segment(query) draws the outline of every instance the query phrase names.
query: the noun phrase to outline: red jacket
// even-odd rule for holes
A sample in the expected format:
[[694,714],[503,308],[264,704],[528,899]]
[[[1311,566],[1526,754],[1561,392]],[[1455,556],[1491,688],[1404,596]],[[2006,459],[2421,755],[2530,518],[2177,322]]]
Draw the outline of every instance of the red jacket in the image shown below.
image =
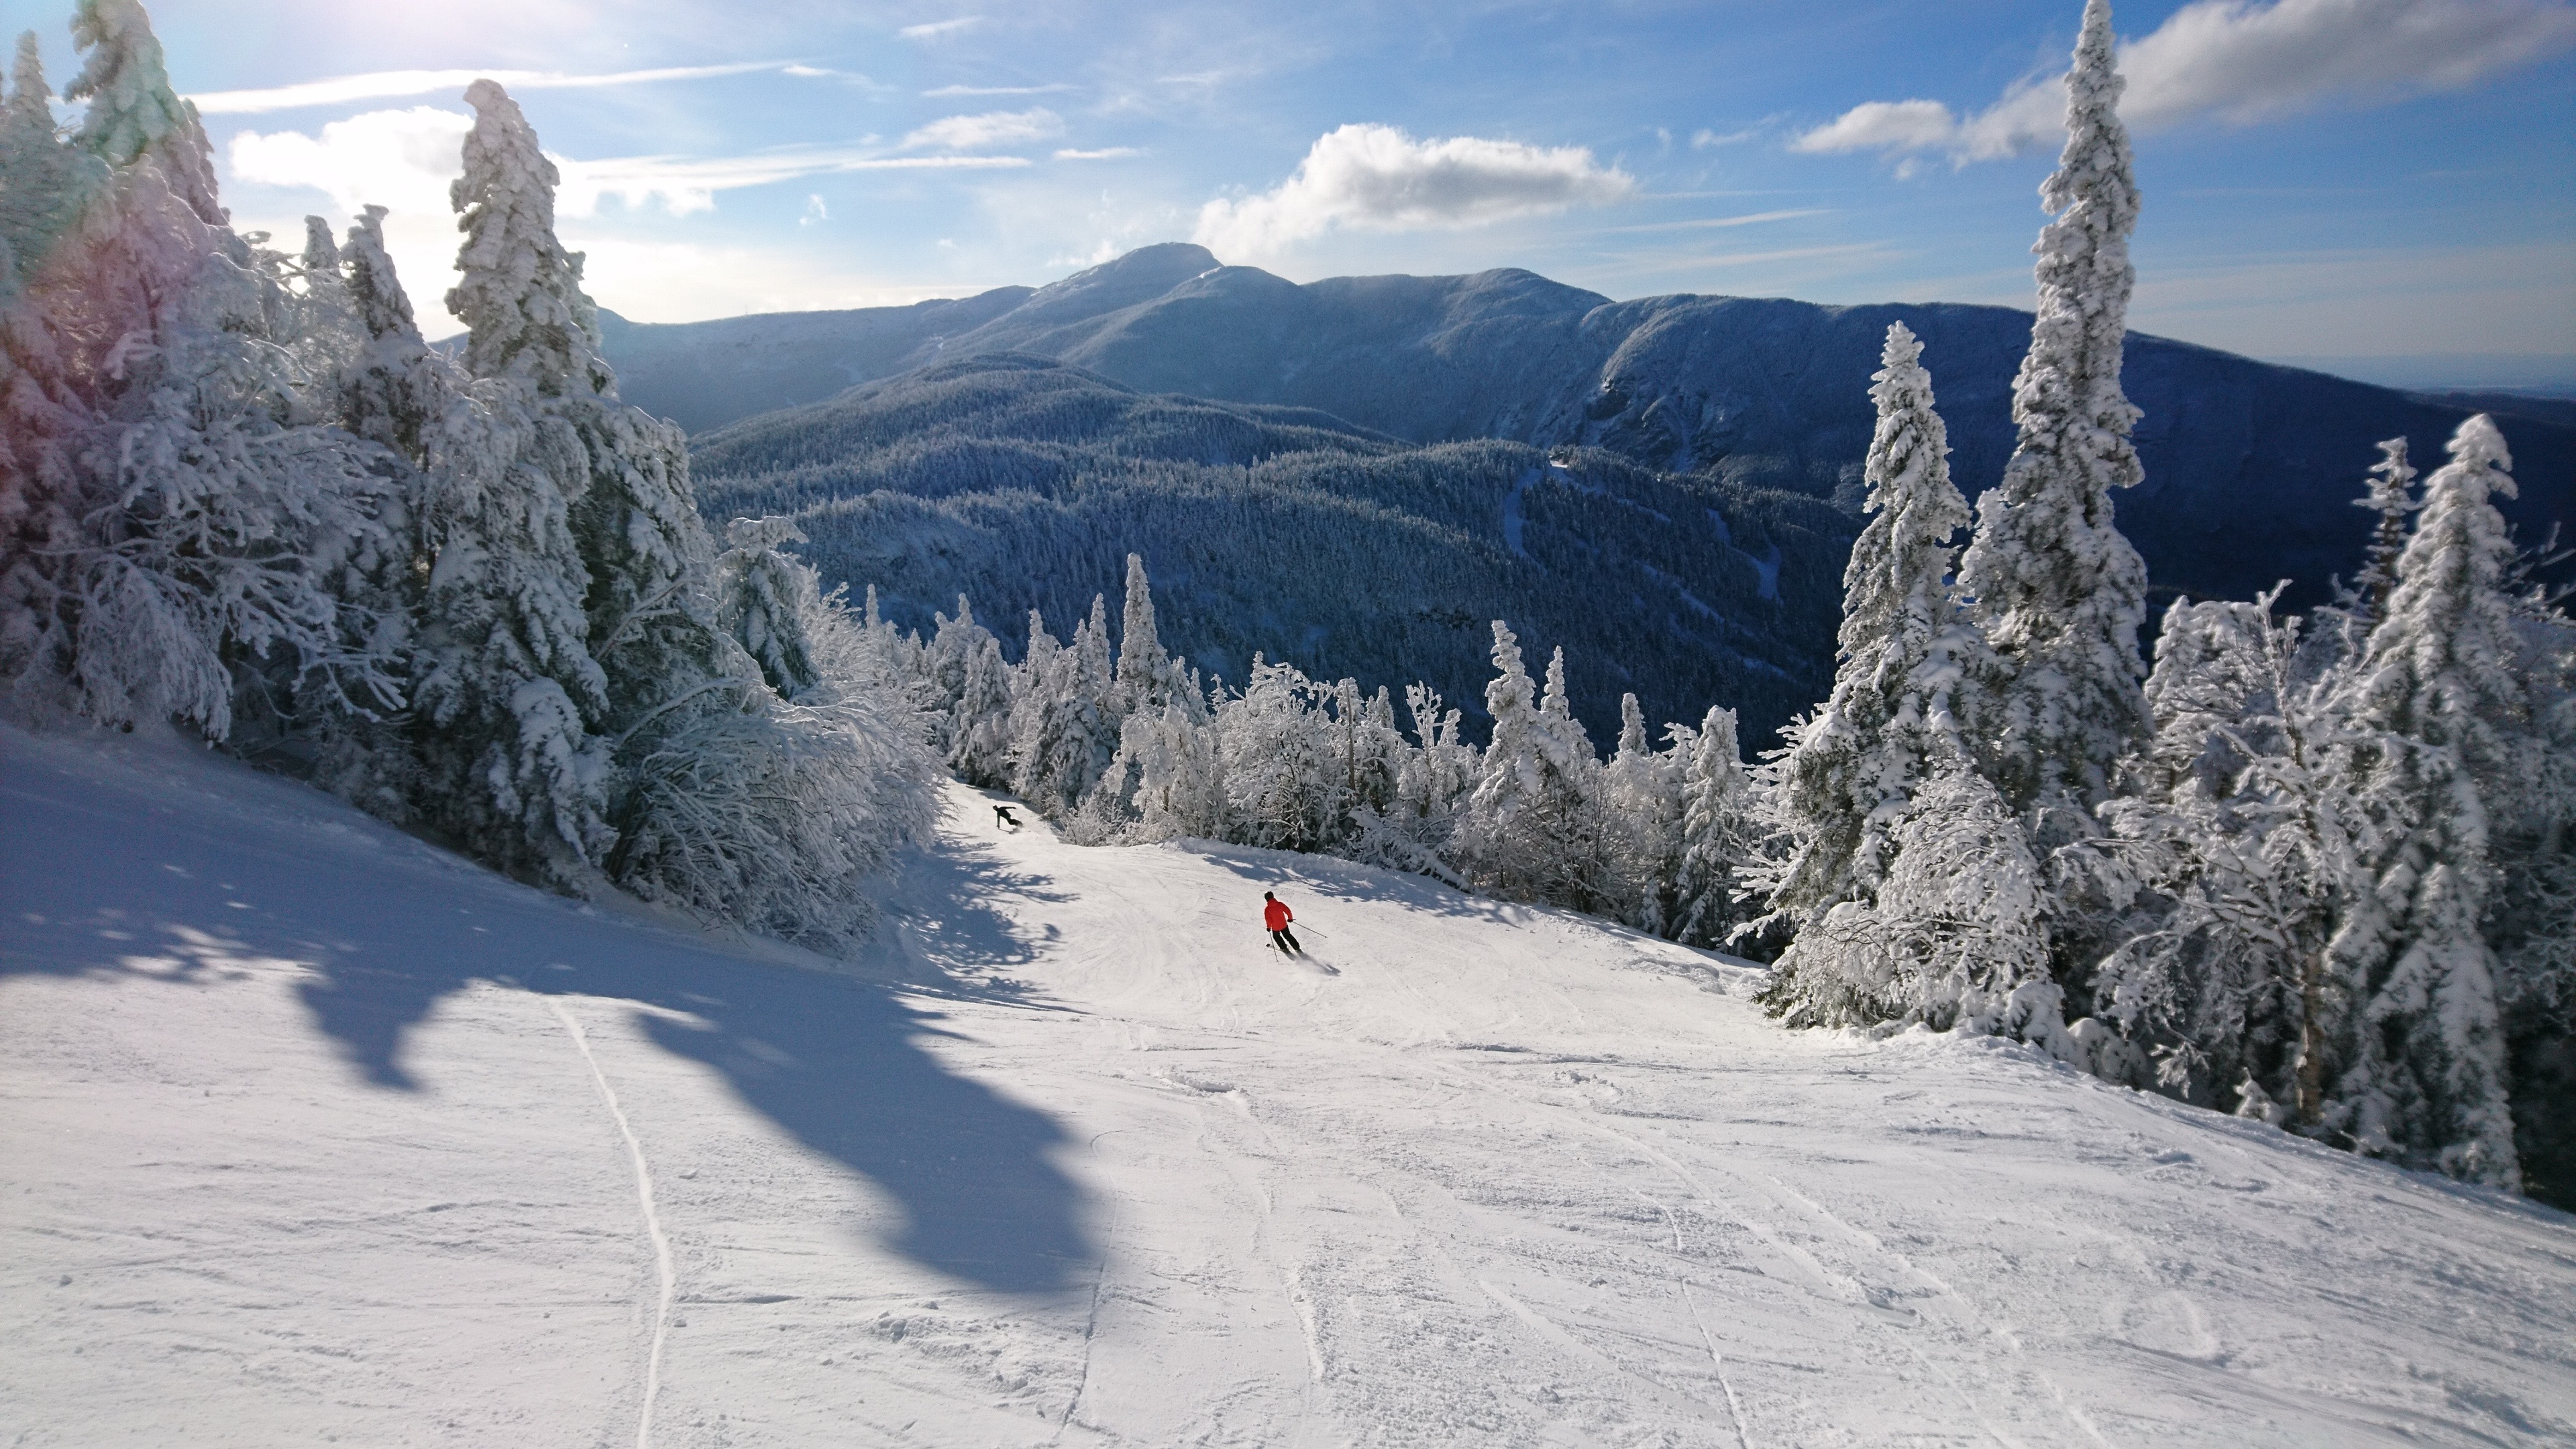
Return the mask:
[[1273,899],[1265,903],[1265,920],[1267,929],[1273,932],[1285,930],[1293,918],[1291,911],[1284,902]]

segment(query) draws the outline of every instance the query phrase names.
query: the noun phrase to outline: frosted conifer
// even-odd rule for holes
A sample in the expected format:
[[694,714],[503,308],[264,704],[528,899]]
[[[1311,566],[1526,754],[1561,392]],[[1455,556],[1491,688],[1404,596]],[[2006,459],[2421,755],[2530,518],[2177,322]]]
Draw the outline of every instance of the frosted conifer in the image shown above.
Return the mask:
[[1747,882],[1748,869],[1759,858],[1755,792],[1742,763],[1735,711],[1712,706],[1693,737],[1682,787],[1682,834],[1672,922],[1672,938],[1694,945],[1715,948],[1756,915],[1757,898]]
[[2144,614],[2145,566],[2113,521],[2112,490],[2135,485],[2141,475],[2130,432],[2138,414],[2120,388],[2125,316],[2134,278],[2127,247],[2139,210],[2129,144],[2115,110],[2125,82],[2117,72],[2108,0],[2089,0],[2067,85],[2067,139],[2058,169],[2041,189],[2044,205],[2057,216],[2040,233],[2037,305],[2031,344],[2016,382],[2013,410],[2020,436],[2000,486],[1980,499],[1977,533],[1962,559],[1961,578],[1987,639],[2008,670],[1991,723],[1993,777],[2016,812],[2059,801],[2086,806],[2105,797],[2115,763],[2149,729],[2137,636]]
[[2362,569],[2354,584],[2368,619],[2382,617],[2395,584],[2395,565],[2407,541],[2407,516],[2422,505],[2412,496],[2416,471],[2408,461],[2408,441],[2402,436],[2378,443],[2383,459],[2371,468],[2368,492],[2353,505],[2376,512],[2379,516]]
[[1116,669],[1116,712],[1121,716],[1137,709],[1157,713],[1177,697],[1178,668],[1160,645],[1148,579],[1141,555],[1127,555],[1125,606]]
[[805,534],[786,517],[736,518],[727,527],[728,550],[715,560],[716,620],[754,660],[771,689],[790,701],[812,689],[822,677],[806,632],[808,597],[820,595],[812,568],[779,550],[783,543],[805,541]]
[[89,102],[74,142],[113,168],[125,168],[147,154],[157,163],[170,192],[210,227],[224,227],[230,218],[218,200],[210,147],[194,105],[178,96],[168,78],[162,49],[139,0],[79,0],[72,27],[76,43],[89,53],[82,71],[64,90],[65,99]]
[[88,197],[103,189],[108,172],[105,164],[85,151],[65,144],[53,115],[35,33],[27,31],[19,39],[6,103],[0,106],[0,251],[5,251],[8,265],[0,265],[0,299],[4,299],[45,257],[58,237],[71,227]]
[[2380,838],[2368,862],[2377,887],[2338,931],[2333,947],[2350,1009],[2341,1018],[2343,1071],[2328,1122],[2367,1148],[2437,1165],[2446,1172],[2510,1188],[2519,1184],[2498,1005],[2498,961],[2482,930],[2496,877],[2481,778],[2503,789],[2530,733],[2525,694],[2511,673],[2517,647],[2507,583],[2514,560],[2510,538],[2489,497],[2515,495],[2508,452],[2491,420],[2480,414],[2463,422],[2449,445],[2452,460],[2427,481],[2422,515],[2396,566],[2396,584],[2342,705],[2361,738],[2342,760],[2341,776]]
[[1789,853],[1773,891],[1771,908],[1793,922],[1806,922],[1843,900],[1870,900],[1890,864],[1892,829],[1941,752],[1967,759],[1966,701],[1995,671],[1994,661],[1951,589],[1955,535],[1969,520],[1967,505],[1948,475],[1946,435],[1914,335],[1899,321],[1890,325],[1872,393],[1879,415],[1866,465],[1868,523],[1855,543],[1847,567],[1836,680],[1828,703],[1796,731],[1793,746],[1770,770],[1779,778],[1777,812]]

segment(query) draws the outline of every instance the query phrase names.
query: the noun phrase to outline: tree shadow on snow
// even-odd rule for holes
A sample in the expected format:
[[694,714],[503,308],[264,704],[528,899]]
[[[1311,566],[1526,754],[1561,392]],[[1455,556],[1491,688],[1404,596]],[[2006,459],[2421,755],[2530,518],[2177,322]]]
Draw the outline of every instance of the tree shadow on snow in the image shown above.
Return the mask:
[[[147,775],[49,767],[48,751],[11,763],[0,798],[0,974],[147,977],[198,989],[301,967],[295,989],[314,1024],[367,1084],[409,1093],[427,1087],[404,1056],[407,1037],[446,997],[485,982],[537,993],[635,1003],[640,1033],[663,1050],[720,1071],[738,1097],[813,1149],[865,1175],[899,1202],[908,1221],[888,1245],[921,1265],[983,1288],[1015,1293],[1056,1292],[1088,1279],[1097,1257],[1085,1194],[1052,1160],[1071,1140],[1056,1119],[947,1069],[923,1045],[944,1033],[936,1015],[897,993],[1027,1004],[997,971],[1030,959],[1032,949],[987,902],[998,893],[1038,894],[1045,886],[977,853],[931,857],[899,883],[891,934],[906,944],[888,982],[741,960],[669,930],[597,920],[595,910],[501,881],[280,781],[237,773],[224,792],[156,790]],[[277,807],[232,811],[241,799]],[[650,1154],[651,1123],[637,1122]]]

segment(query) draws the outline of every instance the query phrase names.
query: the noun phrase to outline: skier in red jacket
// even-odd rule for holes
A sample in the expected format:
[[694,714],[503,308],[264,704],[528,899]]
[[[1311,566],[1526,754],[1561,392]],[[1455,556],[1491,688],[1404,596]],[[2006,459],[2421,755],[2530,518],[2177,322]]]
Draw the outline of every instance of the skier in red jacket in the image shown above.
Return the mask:
[[1289,928],[1294,915],[1286,904],[1276,899],[1273,893],[1264,891],[1264,909],[1265,925],[1283,954],[1303,956],[1302,947]]

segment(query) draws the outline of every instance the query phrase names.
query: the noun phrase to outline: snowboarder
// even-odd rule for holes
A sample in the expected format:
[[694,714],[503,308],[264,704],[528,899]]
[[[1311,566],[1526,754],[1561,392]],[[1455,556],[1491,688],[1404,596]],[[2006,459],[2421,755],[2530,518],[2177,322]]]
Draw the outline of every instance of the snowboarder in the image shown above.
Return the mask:
[[1294,915],[1286,904],[1276,899],[1273,893],[1264,891],[1264,909],[1265,925],[1279,949],[1286,955],[1304,956],[1302,947],[1289,928]]
[[1012,813],[1010,805],[998,805],[994,807],[997,821],[997,828],[1005,828],[1015,831],[1019,829],[1021,824]]

